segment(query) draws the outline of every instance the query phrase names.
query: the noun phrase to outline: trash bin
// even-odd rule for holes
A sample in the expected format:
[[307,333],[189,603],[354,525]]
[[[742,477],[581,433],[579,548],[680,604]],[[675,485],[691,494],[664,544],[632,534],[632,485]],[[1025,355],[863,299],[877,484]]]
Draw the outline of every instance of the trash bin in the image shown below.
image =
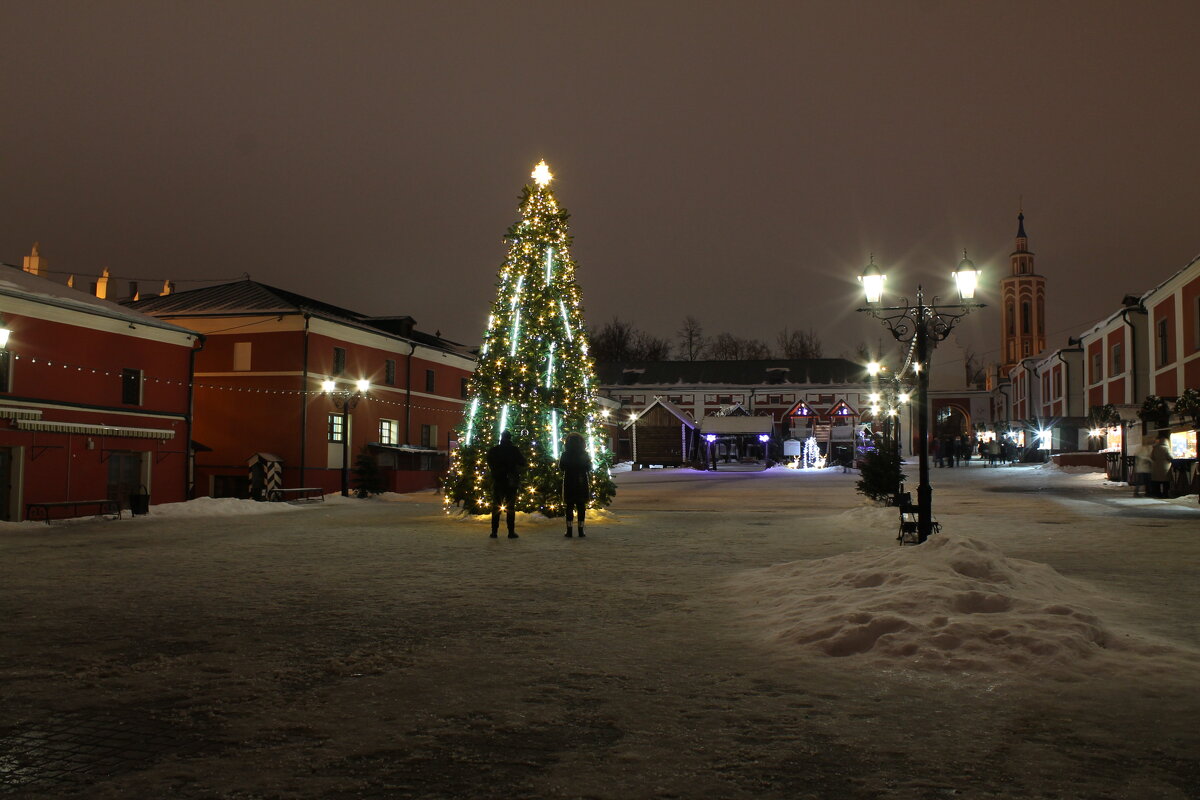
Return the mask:
[[129,497],[129,507],[132,515],[149,515],[150,494],[146,490],[145,486],[141,486],[141,492],[131,493]]

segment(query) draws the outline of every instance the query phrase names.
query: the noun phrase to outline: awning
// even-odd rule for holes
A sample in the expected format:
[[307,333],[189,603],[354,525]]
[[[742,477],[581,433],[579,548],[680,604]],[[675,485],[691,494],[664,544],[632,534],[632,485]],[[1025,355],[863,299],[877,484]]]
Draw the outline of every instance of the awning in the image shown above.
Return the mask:
[[30,409],[10,407],[0,407],[0,418],[15,419],[37,419],[41,417],[43,412],[39,409]]
[[420,446],[406,445],[393,445],[371,442],[366,446],[379,449],[414,454],[422,454],[435,455],[441,453],[446,453],[433,448]]
[[99,436],[155,439],[164,440],[174,438],[175,430],[148,428],[126,427],[82,423],[51,421],[36,419],[16,419],[16,426],[19,430],[61,433],[74,433]]

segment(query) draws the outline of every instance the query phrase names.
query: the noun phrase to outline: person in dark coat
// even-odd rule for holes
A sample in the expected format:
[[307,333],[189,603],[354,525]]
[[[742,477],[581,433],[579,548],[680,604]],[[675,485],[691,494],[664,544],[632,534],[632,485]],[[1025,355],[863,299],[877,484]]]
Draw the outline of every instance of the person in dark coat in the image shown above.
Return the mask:
[[590,500],[590,478],[592,463],[585,449],[583,437],[578,433],[572,433],[567,437],[563,453],[558,463],[563,475],[562,488],[566,519],[566,538],[571,538],[574,512],[578,511],[578,534],[580,538],[585,537],[584,526],[586,506]]
[[522,474],[526,466],[526,458],[512,442],[510,431],[503,431],[499,444],[489,449],[486,458],[492,480],[492,493],[491,538],[497,538],[501,504],[506,510],[506,519],[509,538],[518,538],[515,528],[515,513],[516,497],[520,487]]

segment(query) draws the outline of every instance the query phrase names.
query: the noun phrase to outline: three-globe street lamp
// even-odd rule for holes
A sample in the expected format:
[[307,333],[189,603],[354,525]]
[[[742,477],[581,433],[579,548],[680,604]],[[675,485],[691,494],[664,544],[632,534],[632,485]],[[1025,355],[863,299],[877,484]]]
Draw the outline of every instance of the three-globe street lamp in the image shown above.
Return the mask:
[[345,497],[349,497],[349,413],[367,393],[370,387],[369,381],[362,379],[355,382],[356,391],[352,393],[348,390],[337,390],[337,383],[332,380],[326,380],[322,382],[322,391],[329,396],[335,407],[341,414],[342,465],[341,476],[341,494]]
[[936,296],[927,305],[921,285],[917,287],[915,304],[909,304],[907,298],[901,298],[898,306],[882,306],[883,291],[886,277],[872,259],[859,279],[863,286],[868,306],[857,310],[871,314],[882,323],[898,341],[915,343],[914,369],[917,373],[917,392],[914,407],[918,422],[919,479],[918,494],[918,543],[925,542],[933,529],[932,504],[932,490],[929,484],[929,423],[928,392],[930,343],[945,340],[959,321],[973,310],[983,308],[983,304],[972,302],[980,273],[963,251],[963,258],[953,273],[960,298],[958,304],[940,305]]

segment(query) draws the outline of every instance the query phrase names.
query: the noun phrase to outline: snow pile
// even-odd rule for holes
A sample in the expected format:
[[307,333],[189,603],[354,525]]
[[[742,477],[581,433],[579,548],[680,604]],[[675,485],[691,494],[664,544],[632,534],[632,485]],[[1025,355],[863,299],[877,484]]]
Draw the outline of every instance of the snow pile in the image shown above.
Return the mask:
[[621,462],[615,463],[609,468],[610,475],[633,471],[632,470],[632,462]]
[[149,516],[154,518],[177,517],[207,517],[281,513],[301,510],[305,506],[281,502],[263,502],[247,499],[202,497],[183,502],[169,503],[149,506]]
[[1048,565],[1005,557],[986,542],[953,535],[934,535],[922,546],[856,552],[814,561],[785,563],[743,574],[736,591],[747,600],[749,615],[764,629],[771,647],[819,657],[849,657],[881,667],[999,672],[1022,670],[1068,679],[1094,672],[1099,666],[1125,664],[1137,657],[1196,658],[1192,654],[1112,630],[1088,607],[1104,599],[1062,576]]
[[1075,475],[1082,474],[1094,474],[1106,476],[1104,468],[1097,466],[1076,465],[1074,466],[1062,466],[1055,462],[1049,461],[1035,467],[1033,469],[1051,472],[1056,472]]

